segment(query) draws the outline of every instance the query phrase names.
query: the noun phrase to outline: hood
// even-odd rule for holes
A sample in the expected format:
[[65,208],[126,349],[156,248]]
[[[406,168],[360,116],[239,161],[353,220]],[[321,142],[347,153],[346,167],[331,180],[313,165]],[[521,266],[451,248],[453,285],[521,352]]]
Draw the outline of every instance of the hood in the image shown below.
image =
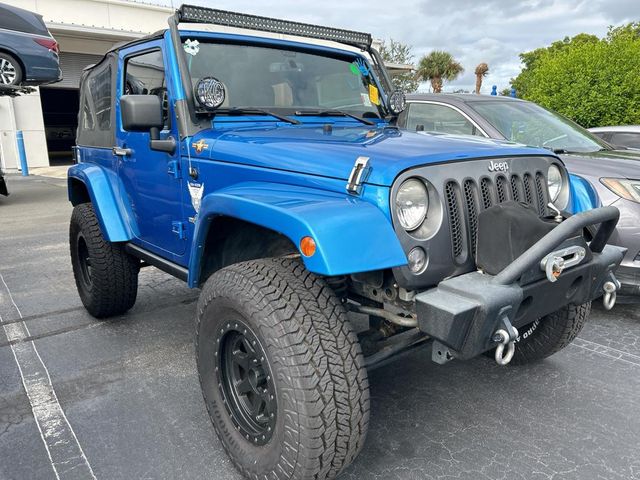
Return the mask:
[[[226,125],[223,129],[214,124],[214,128],[203,130],[191,138],[189,147],[191,156],[201,158],[206,157],[221,161],[347,180],[357,158],[361,156],[369,157],[370,174],[366,183],[389,186],[400,172],[413,167],[428,164],[481,158],[523,155],[553,155],[547,150],[530,148],[477,137],[459,137],[447,135],[432,135],[398,130],[394,127],[360,126],[332,124],[330,129],[323,124],[283,126],[272,124],[268,125],[230,128]],[[201,149],[193,148],[199,142]]]
[[561,154],[560,156],[571,173],[594,178],[606,177],[623,178],[640,179],[640,151],[626,150],[603,150],[598,152],[586,153],[581,153]]

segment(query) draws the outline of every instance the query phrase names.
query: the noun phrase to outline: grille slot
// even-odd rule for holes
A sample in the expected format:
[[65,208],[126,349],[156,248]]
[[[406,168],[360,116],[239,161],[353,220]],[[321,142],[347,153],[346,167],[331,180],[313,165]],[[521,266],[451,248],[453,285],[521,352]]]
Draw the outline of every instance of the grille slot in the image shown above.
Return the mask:
[[465,212],[469,228],[468,228],[470,239],[471,249],[471,253],[475,255],[477,241],[478,219],[478,213],[476,197],[477,188],[475,182],[472,180],[468,179],[463,182],[463,188],[465,204]]
[[463,252],[462,221],[459,208],[458,189],[457,182],[450,181],[445,184],[445,196],[449,218],[449,221],[451,237],[452,253],[454,258],[459,258]]
[[486,177],[481,179],[480,187],[481,185],[482,201],[482,206],[484,210],[492,206],[493,202],[492,197],[492,183],[490,179]]
[[502,203],[511,199],[527,203],[534,207],[540,215],[546,215],[546,181],[544,176],[541,172],[531,173],[527,172],[521,176],[513,174],[507,177],[502,174],[497,175],[493,181],[490,177],[484,176],[477,182],[472,179],[465,179],[461,184],[454,180],[448,180],[443,187],[451,237],[451,249],[454,260],[461,262],[465,261],[468,257],[474,258],[477,244],[478,216],[480,212],[498,203]]
[[496,178],[497,196],[498,203],[506,202],[509,198],[507,192],[507,179],[501,175]]
[[523,175],[524,193],[525,197],[525,201],[529,204],[535,207],[533,198],[532,187],[532,179],[531,174],[527,173]]
[[535,178],[537,198],[537,206],[539,214],[543,216],[547,214],[547,210],[546,205],[547,203],[545,195],[545,180],[543,174],[537,171]]

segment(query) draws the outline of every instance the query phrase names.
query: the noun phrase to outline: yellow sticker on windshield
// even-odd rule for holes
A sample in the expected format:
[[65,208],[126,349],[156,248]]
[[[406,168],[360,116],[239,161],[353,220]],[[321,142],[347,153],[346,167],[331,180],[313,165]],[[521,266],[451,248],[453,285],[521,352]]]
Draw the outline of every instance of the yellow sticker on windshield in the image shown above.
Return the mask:
[[375,105],[380,105],[379,94],[377,87],[373,85],[369,85],[369,98],[371,102]]

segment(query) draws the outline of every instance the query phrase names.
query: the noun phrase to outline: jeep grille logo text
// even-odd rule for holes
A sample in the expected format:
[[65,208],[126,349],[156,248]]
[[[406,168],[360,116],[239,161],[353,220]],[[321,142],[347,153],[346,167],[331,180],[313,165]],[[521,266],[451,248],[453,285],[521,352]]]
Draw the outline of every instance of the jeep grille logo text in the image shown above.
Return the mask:
[[509,164],[506,162],[498,162],[490,161],[488,168],[489,172],[505,172],[509,170]]

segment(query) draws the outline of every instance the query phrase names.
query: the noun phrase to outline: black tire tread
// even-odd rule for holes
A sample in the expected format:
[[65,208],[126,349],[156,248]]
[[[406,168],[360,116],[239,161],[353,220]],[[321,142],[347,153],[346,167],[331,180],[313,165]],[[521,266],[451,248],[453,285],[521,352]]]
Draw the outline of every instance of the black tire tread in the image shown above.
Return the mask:
[[[280,349],[289,371],[299,372],[291,382],[299,402],[297,416],[300,427],[298,434],[297,452],[286,450],[281,459],[282,465],[271,472],[250,471],[224,441],[225,433],[218,431],[218,424],[213,423],[226,451],[234,463],[248,478],[307,479],[321,480],[333,478],[356,457],[363,445],[369,421],[369,388],[366,370],[357,337],[351,328],[345,309],[329,286],[322,279],[308,271],[298,259],[280,258],[249,261],[229,266],[210,277],[201,294],[198,307],[197,332],[208,304],[221,295],[235,295],[247,302],[246,307],[264,321],[260,331],[270,330],[278,335],[262,335],[267,342],[267,349]],[[196,348],[200,340],[196,336]]]
[[[139,263],[136,259],[126,253],[122,244],[108,242],[103,235],[93,205],[89,203],[83,203],[74,207],[71,219],[70,232],[70,247],[75,279],[82,302],[91,315],[100,319],[120,315],[129,310],[135,303],[137,295]],[[80,277],[81,273],[76,271],[78,267],[77,252],[75,252],[75,244],[78,231],[82,232],[88,249],[92,264],[92,289],[88,292],[83,290]]]
[[[542,318],[536,329],[526,338],[522,338],[517,342],[514,356],[511,363],[520,365],[539,361],[556,353],[571,343],[581,331],[590,313],[591,307],[591,302],[579,305],[569,305]],[[522,335],[527,327],[524,327],[520,333]]]

